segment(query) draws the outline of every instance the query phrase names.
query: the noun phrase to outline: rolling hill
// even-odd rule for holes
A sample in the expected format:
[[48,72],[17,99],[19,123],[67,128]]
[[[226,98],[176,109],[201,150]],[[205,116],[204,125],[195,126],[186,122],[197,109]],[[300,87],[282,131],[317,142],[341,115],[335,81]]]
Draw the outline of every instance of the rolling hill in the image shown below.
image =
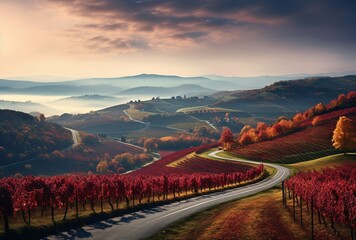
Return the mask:
[[343,116],[345,115],[355,121],[356,121],[356,107],[353,107],[342,110],[337,110],[319,116],[325,121],[314,126],[310,125],[304,128],[299,131],[295,132],[268,140],[255,143],[242,147],[237,148],[233,153],[244,158],[261,161],[284,163],[294,163],[318,158],[326,156],[331,154],[340,152],[332,147],[331,139],[339,116]]
[[67,104],[72,107],[74,106],[80,108],[89,108],[93,109],[94,108],[98,109],[117,104],[121,102],[121,99],[116,97],[110,96],[101,95],[97,94],[92,94],[94,95],[85,95],[68,97],[59,99],[55,101],[51,102],[51,105],[55,105],[53,106]]
[[147,86],[143,87],[138,87],[125,90],[121,92],[117,93],[117,95],[143,95],[158,96],[162,97],[181,96],[185,95],[189,96],[208,95],[212,94],[217,91],[212,89],[211,89],[199,86],[201,85],[192,84],[183,84],[185,85],[181,85],[173,87],[151,87]]
[[187,84],[195,84],[203,86],[207,88],[222,90],[231,89],[236,89],[236,87],[233,83],[224,81],[217,81],[204,77],[182,77],[170,75],[144,74],[129,76],[124,77],[112,78],[96,78],[82,79],[71,81],[66,81],[67,84],[75,85],[80,86],[85,85],[89,85],[106,84],[120,87],[126,89],[145,86],[158,87],[172,87]]
[[46,115],[50,115],[58,112],[58,110],[51,107],[46,106],[41,104],[29,101],[24,102],[16,101],[10,101],[0,100],[0,109],[6,109],[23,112],[27,113],[40,112],[45,114]]
[[356,75],[348,75],[350,76],[336,77],[316,77],[296,80],[284,81],[280,81],[272,84],[260,89],[240,91],[225,92],[215,94],[216,97],[220,97],[229,95],[232,99],[220,104],[224,105],[242,102],[266,102],[277,103],[282,106],[286,106],[300,109],[304,109],[319,102],[323,102],[325,103],[337,97],[339,94],[356,90]]
[[45,122],[25,113],[8,110],[0,110],[0,136],[1,134],[0,143],[0,164],[2,165],[16,162],[36,157],[42,154],[50,154],[54,151],[63,149],[70,146],[72,143],[72,137],[71,132],[56,124]]

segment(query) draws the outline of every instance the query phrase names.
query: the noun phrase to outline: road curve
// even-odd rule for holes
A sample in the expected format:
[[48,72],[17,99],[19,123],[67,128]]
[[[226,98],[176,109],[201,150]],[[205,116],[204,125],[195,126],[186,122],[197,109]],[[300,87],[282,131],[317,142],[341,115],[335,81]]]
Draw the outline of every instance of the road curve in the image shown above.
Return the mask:
[[[47,237],[46,239],[101,239],[112,240],[123,239],[127,240],[134,239],[145,239],[153,235],[163,228],[176,221],[184,218],[192,214],[197,213],[213,206],[236,199],[242,198],[268,189],[280,183],[288,177],[290,173],[289,169],[278,165],[263,163],[267,166],[270,166],[276,169],[276,174],[262,181],[249,185],[216,193],[208,194],[169,204],[162,206],[136,212],[122,216],[110,219],[59,234],[60,235]],[[233,158],[229,158],[221,157],[217,155],[220,151],[215,151],[209,155],[220,159],[238,161],[249,163],[260,164],[256,162]]]
[[80,144],[81,143],[81,139],[78,131],[76,130],[71,129],[66,127],[63,127],[66,129],[70,131],[72,135],[73,143],[72,147],[74,147]]

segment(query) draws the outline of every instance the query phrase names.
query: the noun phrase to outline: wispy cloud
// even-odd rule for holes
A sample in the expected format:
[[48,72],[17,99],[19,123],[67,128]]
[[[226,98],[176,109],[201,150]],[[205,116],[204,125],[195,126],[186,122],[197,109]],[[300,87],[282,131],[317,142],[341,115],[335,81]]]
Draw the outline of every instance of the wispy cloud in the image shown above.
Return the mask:
[[[239,34],[243,31],[258,31],[265,28],[264,34],[270,32],[290,41],[304,41],[302,40],[335,43],[341,40],[353,43],[356,39],[356,29],[354,25],[356,8],[356,2],[351,0],[333,1],[316,0],[312,1],[307,0],[293,1],[277,0],[273,1],[257,0],[203,0],[174,0],[170,1],[156,0],[42,0],[65,8],[70,14],[86,18],[88,23],[76,26],[79,28],[98,31],[92,34],[111,32],[112,35],[125,33],[130,39],[139,36],[150,45],[158,46],[169,44],[173,36],[175,46],[180,45],[178,40],[182,39],[182,45],[186,47],[187,38],[193,42],[204,36],[206,41],[215,41],[214,36],[229,33],[224,37],[231,36],[232,30]],[[123,41],[119,41],[119,45],[132,47],[136,44],[127,44]]]
[[[33,63],[39,70],[44,66],[55,71],[62,71],[68,67],[70,60],[76,71],[87,71],[87,63],[94,67],[102,65],[106,72],[111,69],[117,69],[116,64],[126,67],[120,69],[136,71],[138,64],[149,73],[168,68],[167,73],[174,74],[179,70],[185,73],[208,73],[242,73],[261,74],[321,71],[338,71],[342,69],[356,67],[354,59],[356,52],[356,0],[290,0],[168,0],[18,0],[16,1],[0,1],[0,28],[2,37],[0,49],[7,58],[1,61],[4,65],[3,69],[17,69],[20,65],[29,72],[34,70]],[[92,72],[98,71],[91,67]]]

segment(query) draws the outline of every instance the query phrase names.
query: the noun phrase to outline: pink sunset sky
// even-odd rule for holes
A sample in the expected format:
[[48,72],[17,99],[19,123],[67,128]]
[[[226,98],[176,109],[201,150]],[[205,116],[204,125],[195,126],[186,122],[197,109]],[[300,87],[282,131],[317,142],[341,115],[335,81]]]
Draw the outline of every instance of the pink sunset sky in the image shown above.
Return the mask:
[[213,74],[229,76],[249,76],[354,71],[356,67],[356,13],[356,1],[333,1],[315,0],[290,1],[280,0],[273,1],[253,0],[208,0],[204,1],[174,0],[170,1],[156,0],[19,0],[0,0],[0,78],[15,76],[36,75],[41,74],[79,78],[84,77],[112,77],[145,73],[170,74],[186,76]]

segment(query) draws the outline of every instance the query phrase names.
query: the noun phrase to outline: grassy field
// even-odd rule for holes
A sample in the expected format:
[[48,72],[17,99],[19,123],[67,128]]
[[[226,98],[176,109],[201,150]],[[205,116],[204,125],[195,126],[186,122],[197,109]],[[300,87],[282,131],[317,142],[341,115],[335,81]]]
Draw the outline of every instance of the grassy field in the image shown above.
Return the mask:
[[150,127],[146,129],[141,131],[131,132],[124,134],[129,138],[131,138],[136,139],[145,137],[148,138],[159,138],[161,137],[175,135],[177,132],[177,130],[171,129],[165,127],[155,126],[150,125]]
[[151,115],[156,114],[154,113],[145,111],[134,109],[128,109],[130,110],[126,110],[129,115],[134,119],[138,120],[142,120],[145,117],[147,117]]
[[355,164],[356,162],[356,154],[350,154],[346,155],[342,154],[336,154],[338,155],[334,155],[321,158],[304,162],[303,162],[292,164],[284,165],[294,170],[295,171],[300,171],[319,170],[325,167],[334,167],[350,163],[351,164]]
[[[307,213],[307,208],[303,209],[303,221],[304,227],[302,227],[298,221],[294,222],[291,209],[292,204],[292,200],[288,200],[288,208],[283,207],[281,191],[280,187],[276,187],[270,190],[242,199],[223,204],[192,216],[171,225],[150,239],[156,240],[165,239],[196,239],[200,240],[211,239],[288,239],[309,239],[311,218]],[[356,163],[356,155],[335,155],[306,162],[288,165],[295,170],[305,171],[312,170],[318,170],[323,167],[337,166],[350,163]],[[334,226],[341,234],[336,236],[331,228],[318,223],[317,214],[315,214],[314,219],[315,239],[350,239],[349,229],[341,225]],[[298,211],[297,218],[299,220],[300,216]]]

